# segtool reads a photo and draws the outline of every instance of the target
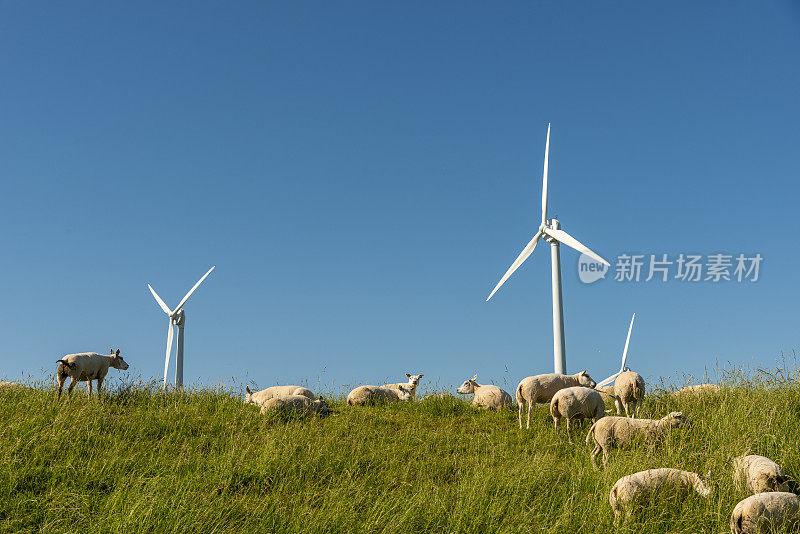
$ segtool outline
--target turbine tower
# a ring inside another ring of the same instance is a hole
[[[556,373],[566,374],[566,359],[561,281],[560,254],[560,242],[608,266],[611,264],[561,229],[559,221],[555,219],[547,219],[548,167],[550,124],[548,124],[543,173],[542,204],[542,212],[541,223],[537,232],[525,247],[495,287],[487,299],[488,302],[498,290],[517,269],[532,253],[540,237],[551,244],[551,261],[553,304],[554,362],[554,369]]]
[[[183,362],[184,340],[185,314],[183,307],[189,298],[210,273],[214,270],[215,266],[212,266],[205,274],[189,291],[183,298],[174,310],[170,310],[169,308],[150,285],[151,284],[147,284],[150,291],[158,304],[161,308],[168,316],[168,330],[164,371],[164,388],[167,389],[167,379],[168,367],[171,354],[173,335],[173,325],[178,328],[176,352],[175,385],[176,389],[182,388],[183,382]]]

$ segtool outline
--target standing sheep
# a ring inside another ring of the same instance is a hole
[[[624,409],[626,416],[635,418],[640,404],[643,400],[645,395],[645,382],[641,375],[632,371],[625,371],[618,376],[615,380],[614,387],[614,395],[619,411],[619,403]],[[620,416],[622,414],[620,409]]]
[[[732,458],[734,486],[740,491],[745,489],[751,493],[756,494],[766,492],[786,492],[790,490],[786,482],[788,478],[785,472],[778,464],[766,457],[757,455],[746,455]]]
[[[262,405],[270,399],[282,395],[301,395],[306,397],[313,401],[315,397],[313,393],[310,389],[294,385],[289,385],[285,386],[273,386],[256,392],[252,392],[248,385],[246,388],[246,394],[243,402],[258,405]]]
[[[609,496],[609,502],[615,515],[615,521],[619,519],[621,512],[625,510],[629,518],[633,512],[635,506],[644,504],[655,495],[665,492],[677,493],[680,499],[684,498],[692,489],[704,498],[708,498],[712,492],[712,488],[702,480],[697,474],[673,468],[659,468],[639,472],[620,478],[611,489]]]
[[[618,399],[615,395],[614,389],[614,385],[613,385],[600,386],[596,386],[595,390],[599,392],[606,398],[606,397],[612,401],[618,415],[623,415],[623,409],[621,404]]]
[[[315,401],[304,395],[279,395],[266,400],[261,406],[260,414],[264,415],[271,412],[276,413],[303,415],[308,415],[310,414],[323,416],[328,414],[328,408],[322,396],[318,397]]]
[[[456,391],[460,394],[475,394],[471,406],[478,407],[482,407],[488,409],[500,409],[506,407],[511,407],[513,404],[512,399],[509,393],[498,387],[493,385],[481,385],[476,382],[477,374],[475,374],[473,378],[465,381]]]
[[[97,393],[99,398],[101,394],[101,387],[110,367],[122,370],[127,370],[129,366],[120,355],[119,348],[115,354],[112,348],[110,356],[96,353],[84,353],[70,354],[57,361],[58,365],[57,370],[58,395],[60,399],[67,376],[71,378],[68,388],[69,397],[78,381],[87,381],[89,395],[92,395],[92,380],[97,379]]]
[[[605,403],[600,393],[593,389],[578,386],[562,389],[553,396],[550,407],[551,414],[554,420],[556,433],[559,432],[560,418],[566,418],[566,426],[569,442],[573,443],[570,433],[570,423],[573,418],[585,419],[593,418],[595,422],[605,416]]]
[[[527,428],[530,428],[531,409],[536,403],[550,403],[556,392],[567,387],[582,386],[590,388],[594,388],[596,384],[585,370],[574,375],[567,375],[556,373],[543,374],[527,377],[520,382],[516,390],[516,400],[519,406],[519,427],[522,428],[523,411],[526,403],[528,404],[527,423]]]
[[[612,416],[603,418],[592,425],[586,437],[586,445],[595,445],[591,455],[592,467],[597,471],[596,457],[602,450],[604,467],[607,464],[611,448],[619,448],[629,445],[638,437],[643,437],[646,443],[652,444],[670,428],[690,428],[691,422],[680,412],[672,412],[660,420],[640,419],[634,419]]]
[[[399,401],[407,402],[411,400],[411,392],[404,386],[400,386],[396,389],[389,388],[371,385],[364,385],[354,389],[348,394],[347,399],[348,405],[372,405],[381,404]]]
[[[739,502],[734,509],[730,521],[731,533],[736,534],[756,534],[763,531],[780,530],[794,532],[800,522],[800,500],[795,494],[787,492],[768,492],[753,495]]]
[[[408,382],[400,383],[384,384],[386,385],[381,386],[392,389],[398,389],[402,386],[409,390],[411,394],[411,401],[415,400],[415,394],[421,378],[424,376],[423,374],[413,375],[406,373],[407,379],[408,377]]]

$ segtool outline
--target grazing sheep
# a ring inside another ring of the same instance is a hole
[[[609,502],[615,515],[615,522],[624,509],[630,518],[635,506],[644,504],[655,495],[664,492],[677,493],[680,498],[684,498],[692,489],[704,498],[708,498],[712,492],[712,488],[701,479],[697,474],[673,468],[661,468],[642,471],[620,478],[611,489],[609,496]]]
[[[395,389],[371,385],[364,385],[354,389],[347,395],[347,403],[350,405],[373,405],[399,401],[407,402],[411,400],[411,393],[406,387],[402,385]]]
[[[553,396],[550,407],[551,414],[554,420],[556,432],[559,432],[560,418],[566,418],[566,425],[569,442],[573,443],[570,433],[570,421],[575,418],[583,420],[584,418],[598,420],[605,416],[605,403],[600,393],[593,389],[578,386],[562,389]]]
[[[269,413],[277,413],[301,415],[321,415],[323,416],[328,414],[328,407],[321,395],[315,401],[304,395],[279,395],[266,400],[261,406],[260,413],[263,415]]]
[[[683,388],[672,393],[674,395],[679,397],[684,396],[690,395],[699,396],[703,394],[719,392],[721,389],[720,387],[714,384],[706,383],[708,384],[693,385],[687,386]]]
[[[482,407],[488,409],[500,409],[506,407],[511,407],[513,404],[512,399],[509,393],[498,387],[493,385],[481,385],[476,382],[477,374],[475,374],[473,378],[465,381],[456,391],[460,394],[475,394],[471,406],[478,407]]]
[[[750,496],[739,502],[734,508],[730,521],[731,533],[736,534],[754,534],[764,531],[780,530],[789,532],[795,530],[800,522],[800,500],[795,494],[787,492],[767,492]]]
[[[582,386],[590,388],[594,388],[596,384],[585,370],[574,375],[565,375],[557,373],[542,374],[528,377],[520,382],[516,390],[516,400],[519,406],[519,427],[522,428],[522,421],[525,404],[528,403],[527,428],[530,428],[530,420],[532,407],[538,403],[550,403],[556,392],[567,387]]]
[[[306,397],[313,401],[315,397],[312,391],[307,388],[294,385],[289,385],[285,386],[273,386],[253,393],[247,385],[246,388],[246,394],[244,398],[244,402],[261,406],[267,401],[272,398],[283,395],[301,395]]]
[[[790,487],[786,483],[788,478],[785,472],[778,464],[766,457],[757,455],[746,455],[732,459],[734,485],[740,492],[744,489],[754,494],[766,492],[788,492]]]
[[[592,467],[597,471],[596,458],[602,449],[604,467],[607,463],[610,449],[623,447],[628,445],[641,435],[647,443],[653,443],[670,428],[690,428],[691,422],[680,412],[672,412],[660,420],[640,419],[632,419],[625,417],[605,417],[594,423],[587,434],[586,441],[587,446],[594,444],[594,448],[591,454]]]
[[[635,418],[640,404],[643,401],[645,393],[645,382],[641,375],[632,371],[625,371],[618,376],[615,380],[614,389],[615,404],[617,404],[618,411],[622,414],[619,404],[621,404],[624,409],[626,416]]]
[[[415,400],[415,394],[421,378],[424,376],[423,374],[413,375],[406,373],[406,375],[408,378],[408,382],[400,383],[384,384],[386,385],[381,386],[392,389],[399,389],[400,386],[403,386],[411,392],[411,401]]]
[[[127,370],[129,366],[120,355],[119,348],[115,354],[112,348],[111,355],[106,355],[95,353],[84,353],[70,354],[57,361],[58,365],[57,369],[58,397],[62,394],[64,383],[67,377],[72,378],[67,390],[70,396],[78,381],[87,381],[89,395],[92,395],[92,380],[97,379],[97,393],[100,398],[102,383],[110,367],[122,370]]]

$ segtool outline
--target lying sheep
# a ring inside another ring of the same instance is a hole
[[[594,388],[596,384],[585,370],[574,375],[567,375],[556,373],[543,374],[527,377],[520,382],[516,390],[516,400],[519,406],[519,427],[522,428],[522,421],[525,404],[528,403],[527,428],[530,428],[530,420],[532,407],[538,403],[550,403],[556,392],[567,387],[582,386],[590,388]]]
[[[57,370],[58,395],[60,399],[67,376],[71,378],[68,388],[68,395],[70,395],[78,381],[87,381],[89,395],[92,395],[92,380],[97,379],[97,393],[100,398],[102,383],[110,367],[122,370],[127,370],[129,366],[120,355],[119,348],[115,354],[112,348],[111,355],[106,355],[95,353],[84,353],[70,354],[57,361],[58,365]]]
[[[420,380],[424,375],[422,374],[416,375],[412,375],[406,372],[406,376],[408,377],[408,382],[400,383],[384,384],[386,385],[381,386],[392,389],[399,389],[400,386],[402,386],[409,390],[411,394],[411,400],[413,401],[415,397],[416,390],[419,384]]]
[[[566,425],[569,442],[573,443],[570,433],[570,423],[572,419],[592,419],[596,422],[605,416],[605,403],[600,393],[593,389],[578,386],[562,389],[553,396],[550,407],[551,414],[554,420],[556,433],[559,432],[560,418],[566,418]]]
[[[244,398],[244,402],[261,406],[268,400],[281,395],[301,395],[306,397],[313,401],[315,397],[312,391],[307,388],[294,385],[288,385],[286,386],[273,386],[256,392],[252,392],[248,385],[246,388],[246,394]]]
[[[800,500],[795,494],[787,492],[768,492],[753,495],[739,502],[734,508],[730,521],[731,533],[736,534],[754,534],[764,531],[780,530],[790,532],[795,530],[800,522]]]
[[[638,373],[631,371],[624,371],[615,379],[614,388],[614,395],[616,402],[618,411],[622,414],[619,404],[621,404],[626,416],[635,418],[640,404],[643,401],[645,393],[645,381]]]
[[[399,401],[407,402],[411,400],[411,392],[404,386],[400,386],[396,389],[371,385],[364,385],[354,389],[347,395],[347,403],[350,405],[371,405],[382,404]]]
[[[15,390],[32,390],[35,389],[30,386],[11,381],[0,381],[0,389]]]
[[[328,414],[328,407],[321,395],[315,401],[304,395],[281,395],[275,396],[265,401],[261,406],[260,414],[264,415],[270,413],[282,413],[288,415],[319,415],[323,416]]]
[[[778,464],[766,457],[757,455],[746,455],[732,459],[734,484],[738,491],[746,490],[754,494],[765,492],[788,492],[790,487],[786,483],[788,478],[785,472]]]
[[[615,522],[624,509],[630,518],[635,506],[644,504],[654,496],[662,492],[677,493],[682,500],[692,489],[704,498],[708,498],[712,492],[712,488],[702,480],[697,474],[673,468],[659,468],[639,472],[620,478],[611,489],[609,496],[609,502],[615,515]]]
[[[680,412],[672,412],[660,420],[640,419],[634,419],[612,416],[603,418],[593,424],[586,437],[586,444],[591,446],[594,442],[594,448],[591,454],[592,467],[597,471],[596,458],[602,449],[604,467],[609,459],[609,451],[613,448],[620,448],[628,445],[640,436],[644,438],[646,443],[653,443],[670,428],[690,428],[691,422]]]
[[[672,395],[677,396],[685,396],[690,395],[699,396],[703,394],[714,393],[719,391],[722,389],[720,387],[714,384],[706,383],[707,384],[693,385],[687,386],[672,393]]]
[[[476,382],[477,374],[475,374],[473,378],[465,381],[456,391],[460,394],[475,394],[471,406],[478,407],[482,407],[488,409],[500,409],[506,407],[511,407],[513,404],[512,399],[509,393],[498,387],[493,385],[481,385]]]

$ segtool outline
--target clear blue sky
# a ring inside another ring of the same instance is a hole
[[[796,2],[641,3],[461,2],[292,2],[0,3],[0,373],[10,378],[52,371],[63,353],[121,348],[135,374],[158,377],[163,367],[166,319],[146,289],[148,281],[172,307],[213,263],[217,268],[187,304],[186,379],[208,384],[248,379],[263,385],[307,380],[312,384],[371,383],[413,372],[448,386],[478,373],[479,381],[515,384],[524,376],[553,370],[549,250],[542,246],[488,304],[485,298],[539,225],[542,159],[547,122],[551,122],[550,209],[567,231],[609,259],[623,253],[760,253],[764,259],[757,283],[580,283],[577,274],[578,253],[562,249],[568,370],[588,369],[599,380],[616,370],[631,312],[638,312],[628,364],[649,379],[732,364],[774,365],[776,357],[799,349],[800,307],[797,197],[800,192],[800,8]]]

